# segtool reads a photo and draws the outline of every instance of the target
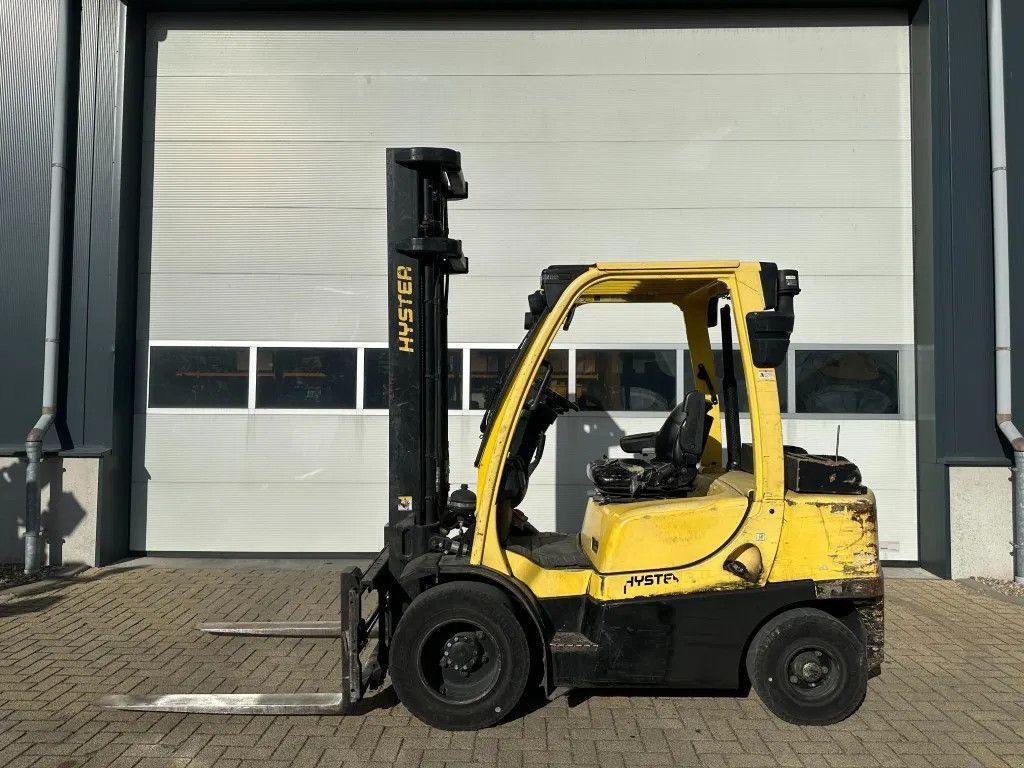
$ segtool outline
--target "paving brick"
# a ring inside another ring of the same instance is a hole
[[[194,632],[194,624],[208,620],[333,619],[337,614],[336,576],[325,571],[108,570],[59,589],[46,600],[0,596],[0,764],[6,768],[192,768],[435,767],[516,768],[571,765],[575,768],[640,768],[648,766],[831,768],[1024,768],[1024,650],[1017,640],[1024,631],[1024,608],[991,600],[950,582],[899,580],[887,584],[887,661],[882,676],[871,681],[863,709],[843,723],[822,728],[792,726],[773,717],[754,696],[646,696],[579,692],[527,708],[525,716],[481,733],[446,733],[419,723],[386,691],[365,715],[342,717],[232,717],[104,711],[93,702],[103,692],[326,691],[339,679],[340,649],[331,641],[289,638],[264,639],[206,636]]]

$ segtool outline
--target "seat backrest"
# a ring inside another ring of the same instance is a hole
[[[699,463],[709,432],[708,414],[709,406],[702,393],[693,390],[686,393],[681,403],[674,408],[657,434],[655,440],[655,456],[658,460],[671,462],[677,466],[695,466]]]

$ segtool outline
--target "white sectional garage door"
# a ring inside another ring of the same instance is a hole
[[[802,272],[797,326],[786,372],[786,440],[812,450],[831,451],[840,425],[842,453],[857,461],[879,499],[883,558],[917,559],[914,414],[908,33],[901,13],[814,14],[773,13],[761,15],[383,17],[153,16],[148,39],[146,147],[140,275],[139,378],[131,546],[147,551],[368,552],[379,548],[387,512],[387,415],[380,407],[379,353],[385,339],[385,146],[446,145],[461,150],[471,199],[452,205],[452,229],[470,257],[471,275],[452,281],[451,333],[458,394],[451,416],[453,480],[472,482],[481,401],[507,350],[519,340],[525,300],[546,264],[616,259],[737,258],[774,261]],[[582,312],[559,352],[565,389],[594,398],[597,372],[647,372],[658,378],[643,397],[608,389],[597,410],[561,420],[523,508],[542,528],[576,525],[586,500],[585,462],[608,451],[622,433],[654,429],[683,388],[684,342],[677,316],[658,308],[626,308],[612,319]]]

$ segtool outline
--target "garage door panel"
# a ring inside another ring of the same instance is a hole
[[[875,494],[878,511],[879,541],[880,556],[884,560],[900,560],[914,562],[918,561],[917,504],[917,494],[915,489],[897,488],[872,488]]]
[[[757,258],[800,270],[802,278],[826,273],[828,264],[842,264],[844,276],[913,275],[911,210],[902,208],[707,209],[575,211],[570,217],[563,211],[491,211],[464,209],[461,202],[450,209],[452,232],[463,241],[470,263],[470,281],[480,276],[526,276],[538,281],[541,269],[553,263],[648,259],[652,260]],[[374,274],[383,280],[386,270],[386,213],[384,209],[213,208],[163,207],[153,220],[151,210],[144,217],[141,270],[164,273]],[[514,233],[514,249],[508,244]]]
[[[508,346],[520,341],[524,297],[536,288],[540,269],[552,263],[702,258],[767,260],[800,270],[805,294],[797,299],[797,348],[913,344],[908,35],[903,12],[817,11],[629,14],[584,14],[157,16],[150,17],[141,229],[139,355],[145,360],[148,342],[347,344],[379,343],[386,338],[384,147],[432,143],[461,150],[472,195],[452,207],[452,235],[463,240],[472,273],[452,283],[451,340],[457,344]],[[388,509],[386,416],[383,411],[322,414],[186,413],[167,409],[137,418],[132,547],[157,551],[369,552],[378,548]],[[916,558],[914,422],[825,416],[785,418],[786,439],[814,450],[833,450],[836,421],[842,424],[842,451],[860,464],[878,499],[883,557]],[[540,528],[578,529],[589,489],[585,463],[616,449],[621,435],[657,429],[665,414],[584,414],[559,420],[523,507]],[[583,311],[558,343],[635,348],[684,340],[677,311],[636,305],[609,317]],[[475,484],[480,413],[455,413],[450,418],[452,482]],[[145,406],[145,382],[140,365],[139,404]]]
[[[383,413],[366,416],[304,413],[300,414],[243,413],[234,414],[212,413],[150,413],[136,418],[137,439],[146,439],[146,453],[136,455],[135,472],[157,481],[182,483],[205,482],[211,478],[231,478],[239,482],[266,482],[308,485],[323,483],[360,483],[367,477],[386,472],[388,457],[387,415]],[[182,450],[183,443],[189,445],[189,450]]]
[[[836,274],[828,275],[800,274],[802,293],[795,300],[795,322],[792,341],[802,345],[821,345],[826,348],[836,343],[865,345],[914,344],[913,315],[908,311],[893,311],[893,307],[909,309],[913,307],[914,293],[912,277],[891,275],[880,281],[878,277]],[[789,266],[784,261],[779,267]]]
[[[475,192],[459,205],[468,209],[509,210],[571,210],[600,208],[849,207],[909,207],[910,148],[906,141],[832,142],[695,141],[691,142],[486,144],[462,143],[463,166]],[[151,199],[145,184],[143,204],[155,206],[384,207],[383,144],[332,143],[174,142],[155,145]]]
[[[836,419],[784,419],[784,441],[802,447],[812,453],[832,454],[835,450],[836,426],[840,426],[840,453],[860,467],[865,484],[872,488],[911,490],[916,489],[915,421],[901,419]]]
[[[151,276],[152,292],[150,301],[149,338],[156,340],[182,340],[213,339],[229,341],[263,340],[311,342],[324,341],[351,342],[386,339],[386,287],[381,279],[343,275],[200,275],[164,274]]]
[[[909,115],[899,107],[906,102],[907,79],[901,74],[840,75],[816,74],[750,76],[742,75],[615,75],[582,77],[470,76],[457,78],[420,76],[228,77],[149,78],[148,86],[155,94],[155,115],[146,128],[145,139],[162,141],[364,142],[368,132],[380,142],[398,146],[421,143],[530,142],[729,140],[889,140],[910,138]]]
[[[819,72],[834,73],[908,73],[909,52],[905,13],[876,11],[866,26],[864,13],[841,10],[807,12],[774,10],[760,13],[731,12],[727,18],[717,14],[630,12],[628,28],[622,29],[622,16],[596,13],[561,15],[532,11],[527,14],[489,12],[485,15],[403,15],[391,21],[364,15],[320,16],[314,29],[300,21],[266,17],[261,21],[206,14],[200,21],[176,15],[150,15],[146,68],[165,76],[283,74],[321,75],[338,73],[464,75],[489,74],[613,74]]]
[[[190,207],[150,209],[144,213],[139,269],[144,272],[192,274],[230,273],[243,274],[375,274],[383,281],[386,270],[386,212],[385,208],[369,209],[326,208],[322,209],[284,208],[268,209],[232,206],[201,208]]]
[[[368,553],[378,551],[383,543],[382,510],[387,508],[387,483],[339,484],[305,484],[232,482],[222,481],[201,483],[134,482],[131,547],[137,551],[328,553]]]

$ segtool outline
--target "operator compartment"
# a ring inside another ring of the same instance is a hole
[[[676,568],[692,564],[714,553],[731,539],[746,518],[754,485],[753,475],[742,470],[722,473],[700,473],[692,490],[686,497],[611,501],[591,497],[586,510],[581,535],[581,546],[597,572],[606,574],[640,570],[647,571]]]

